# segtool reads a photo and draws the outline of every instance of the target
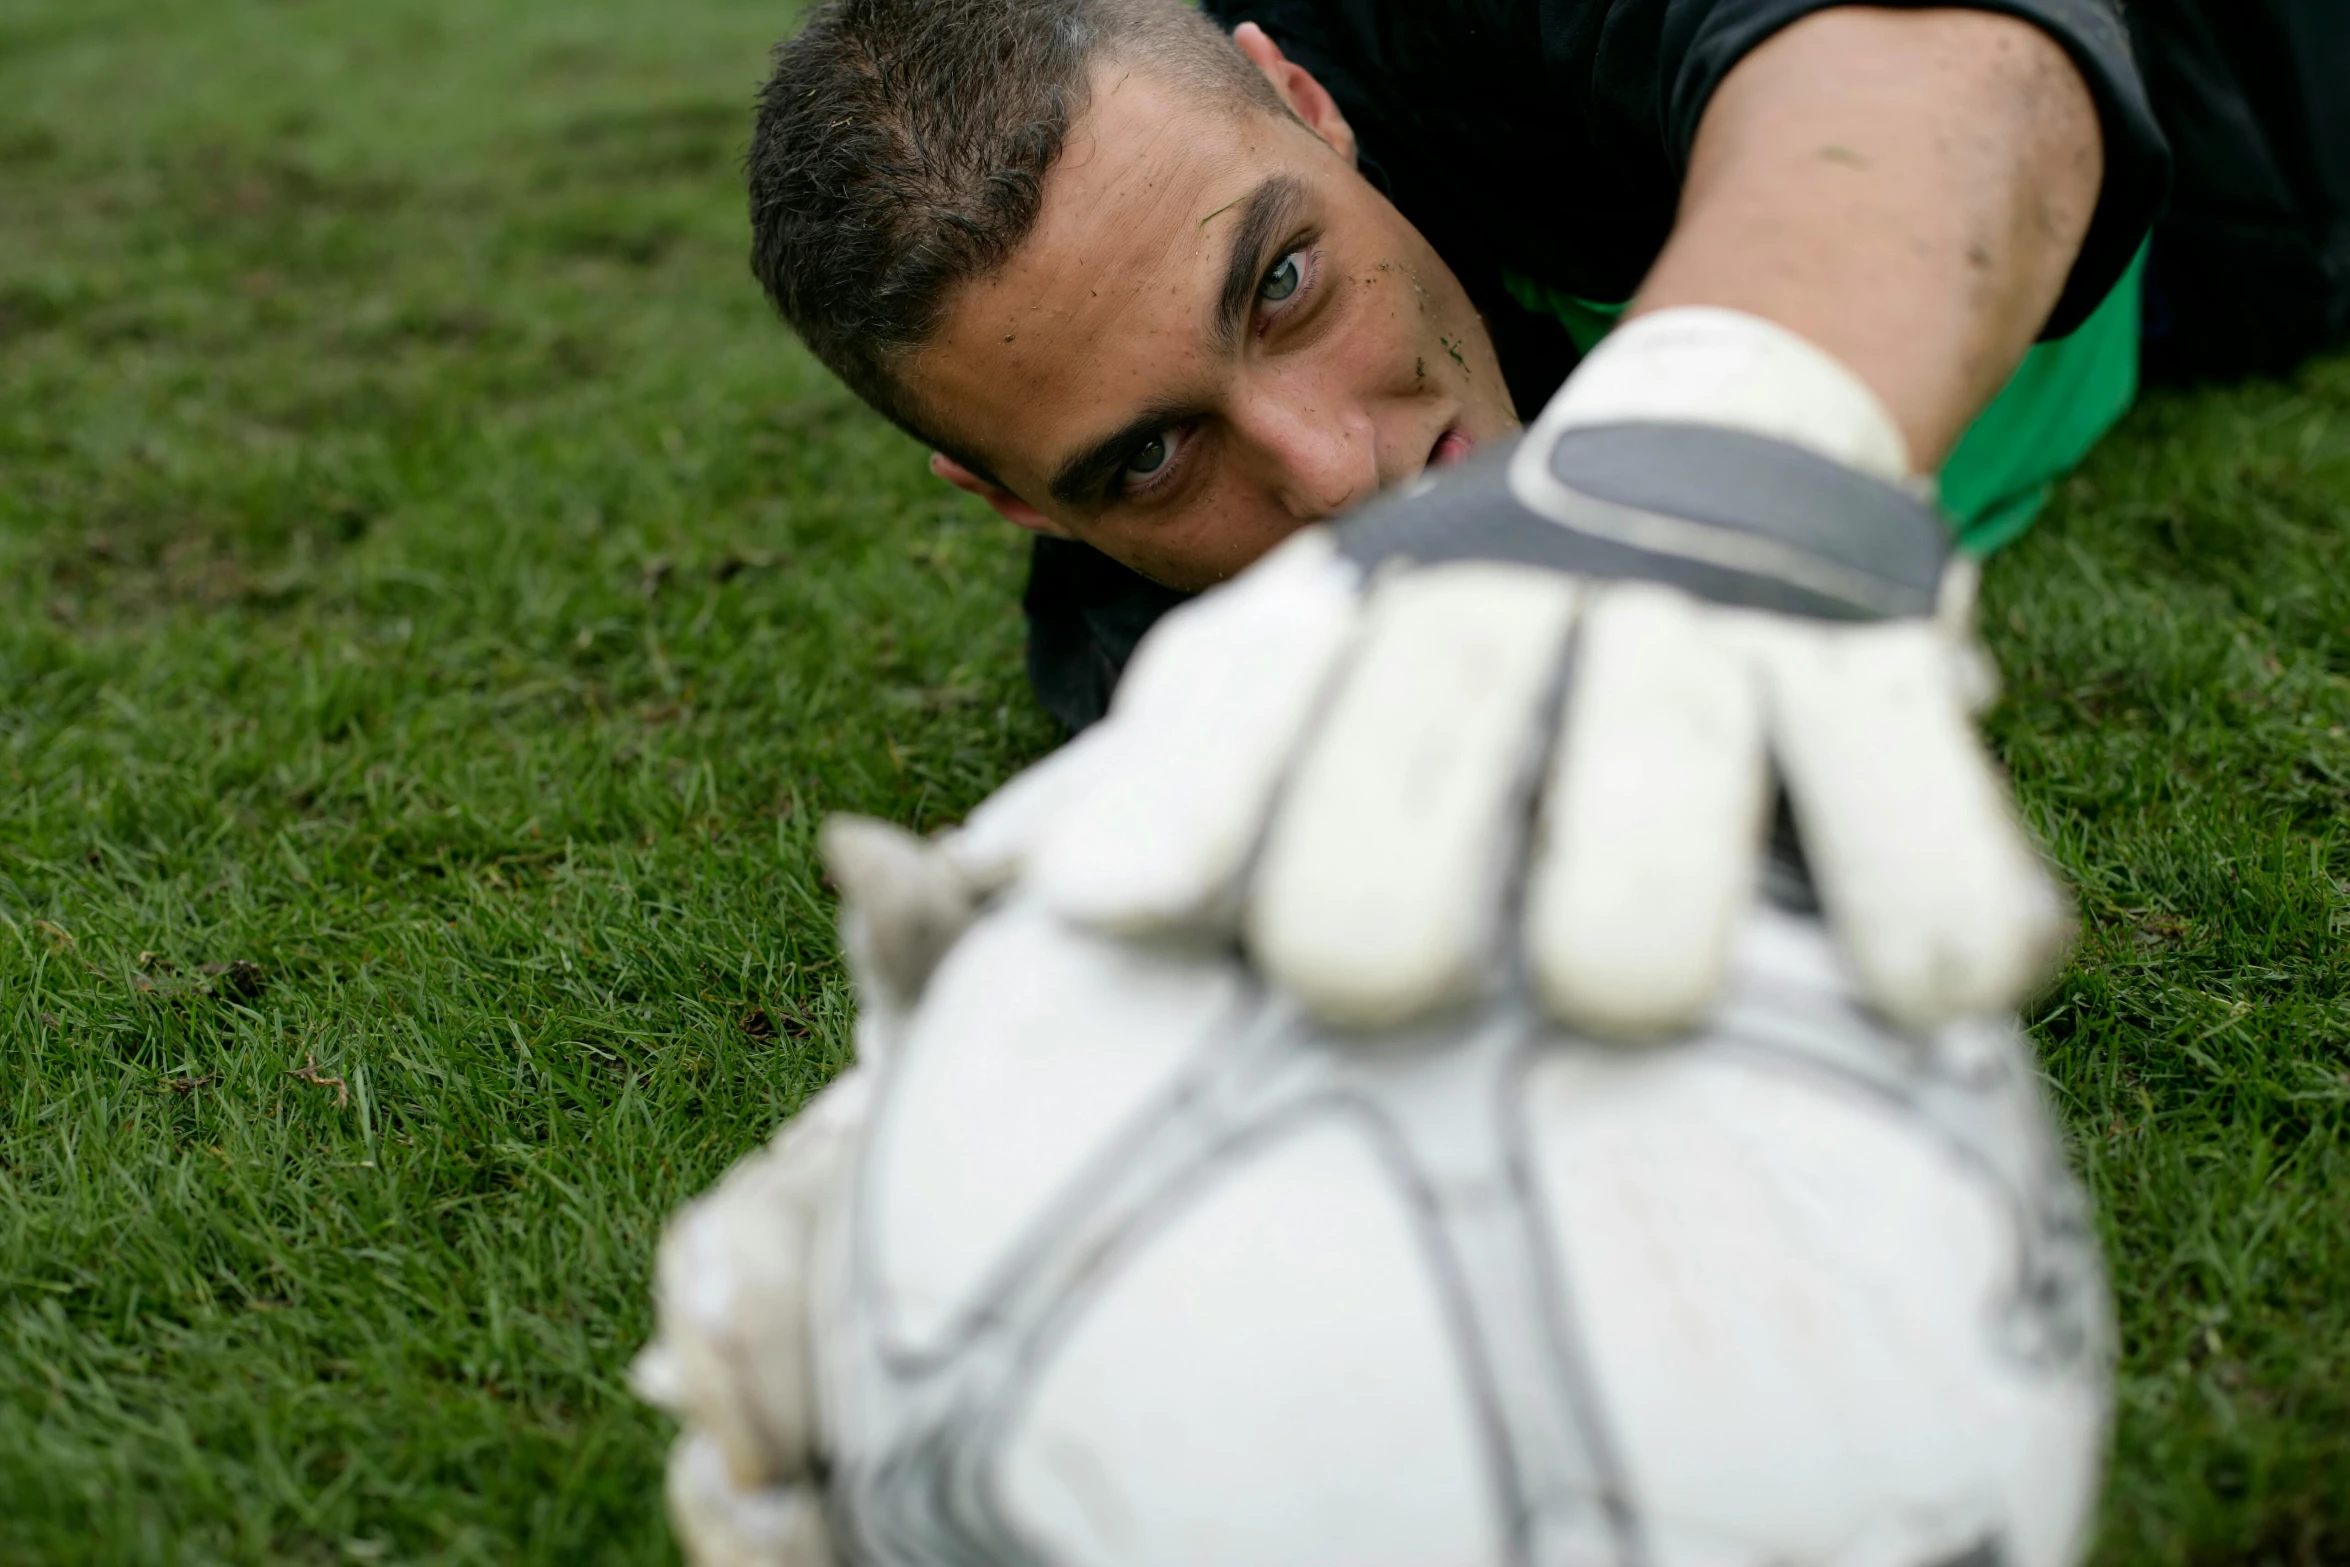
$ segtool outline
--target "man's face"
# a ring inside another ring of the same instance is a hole
[[[967,285],[951,302],[941,333],[912,361],[906,381],[920,403],[1001,482],[989,498],[1023,524],[1074,537],[1173,587],[1202,588],[1241,570],[1293,531],[1516,429],[1515,415],[1484,327],[1457,280],[1418,232],[1354,169],[1344,122],[1305,106],[1318,128],[1202,97],[1145,73],[1110,66],[1097,75],[1092,101],[1047,180],[1036,230],[1001,271]]]

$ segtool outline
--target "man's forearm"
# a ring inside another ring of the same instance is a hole
[[[1822,12],[1782,31],[1739,63],[1714,94],[1700,127],[1674,233],[1634,303],[1635,314],[1686,304],[1744,309],[1794,330],[1842,360],[1884,400],[1908,441],[1914,466],[1931,472],[2014,369],[2059,297],[2094,211],[2103,167],[2100,125],[2088,90],[2060,46],[2025,22],[1974,10],[1899,11],[1854,7]]]

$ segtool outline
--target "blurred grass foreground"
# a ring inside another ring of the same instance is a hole
[[[648,1323],[648,1251],[662,1215],[759,1139],[847,1057],[847,1002],[809,841],[825,810],[948,821],[1055,738],[1018,681],[1018,540],[925,474],[917,451],[852,404],[771,322],[747,275],[736,171],[751,92],[790,5],[596,0],[9,0],[0,10],[0,1562],[661,1562],[660,1425],[618,1382]],[[2350,363],[2279,385],[2153,400],[1989,575],[1988,625],[2010,685],[1994,726],[2035,820],[2082,888],[2086,941],[2035,1023],[2107,1230],[2125,1333],[2121,1419],[2102,1561],[2318,1563],[2350,1556],[2350,427]]]

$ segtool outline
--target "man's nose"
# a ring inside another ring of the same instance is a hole
[[[1257,398],[1243,416],[1241,435],[1259,454],[1266,480],[1285,511],[1302,523],[1335,516],[1370,498],[1379,488],[1377,429],[1368,414],[1358,409],[1330,408],[1274,397]]]

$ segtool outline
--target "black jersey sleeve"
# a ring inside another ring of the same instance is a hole
[[[1663,244],[1698,126],[1715,89],[1743,56],[1785,26],[1843,0],[1203,0],[1204,8],[1228,27],[1253,19],[1330,89],[1358,133],[1369,171],[1479,293],[1473,271],[1489,265],[1524,273],[1583,298],[1627,298]],[[2065,47],[2095,98],[2103,130],[2105,176],[2092,226],[2044,335],[2066,334],[2107,294],[2150,229],[2167,185],[2169,161],[2114,0],[1956,0],[2034,23]]]

